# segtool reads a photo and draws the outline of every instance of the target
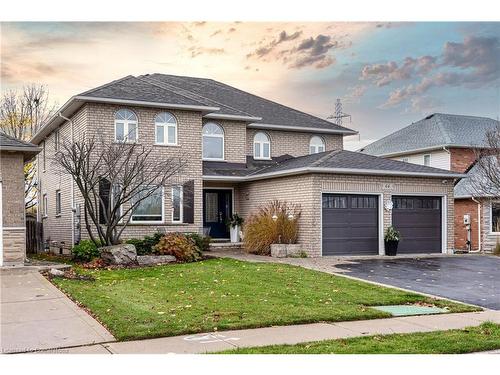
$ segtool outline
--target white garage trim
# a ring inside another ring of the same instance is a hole
[[[394,192],[391,196],[391,201],[393,196],[412,196],[435,197],[440,197],[441,199],[441,253],[446,254],[447,252],[448,237],[447,218],[447,194],[425,193],[404,193]],[[392,209],[391,212],[391,225],[393,225],[392,220]]]
[[[379,255],[385,255],[383,226],[383,193],[379,193],[360,191],[336,191],[322,190],[320,193],[320,248],[321,256],[325,256],[323,254],[323,219],[322,215],[323,211],[322,203],[324,194],[334,194],[357,195],[365,195],[378,196],[378,227],[379,249]],[[338,256],[341,257],[351,257],[349,256]]]

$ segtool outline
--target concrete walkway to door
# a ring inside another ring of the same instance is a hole
[[[1,353],[7,353],[26,352],[38,350],[108,342],[115,340],[113,336],[101,325],[83,310],[76,305],[36,270],[18,268],[20,269],[0,269],[1,299],[0,311],[1,321],[1,332],[0,341]]]

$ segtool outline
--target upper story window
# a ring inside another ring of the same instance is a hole
[[[255,134],[254,139],[254,158],[257,159],[269,159],[271,158],[270,149],[270,140],[268,135],[262,132],[259,132]]]
[[[492,201],[491,204],[491,223],[490,232],[496,234],[500,234],[500,201]]]
[[[133,111],[126,109],[121,109],[115,113],[115,141],[124,142],[137,142],[137,126],[138,122],[137,117]]]
[[[431,155],[429,154],[427,154],[423,156],[424,165],[426,166],[430,166],[431,164]]]
[[[317,136],[313,136],[310,140],[309,151],[310,154],[320,153],[325,151],[325,143],[323,139],[321,137]]]
[[[175,145],[177,144],[177,122],[174,116],[170,113],[166,112],[162,112],[155,117],[155,140],[156,144]]]
[[[210,160],[224,160],[224,132],[221,126],[214,123],[209,122],[204,125],[202,131],[202,149],[203,159]]]

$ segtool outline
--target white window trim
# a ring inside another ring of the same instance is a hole
[[[493,203],[499,203],[500,205],[500,201],[498,201],[492,200],[489,205],[489,225],[490,229],[489,234],[491,235],[500,236],[500,232],[497,232],[493,230],[493,217],[492,213]]]
[[[431,166],[432,161],[432,157],[431,154],[424,154],[423,157],[423,165],[425,166]],[[429,164],[427,165],[425,163],[425,159],[428,155],[429,159]]]
[[[114,140],[115,142],[124,143],[137,143],[139,140],[139,125],[138,127],[139,122],[137,114],[133,111],[127,108],[120,108],[127,110],[131,112],[135,115],[136,119],[137,120],[118,120],[116,119],[116,115],[119,110],[115,112],[114,117]],[[124,140],[118,140],[116,130],[117,126],[117,122],[120,122],[124,124]],[[136,128],[136,139],[132,141],[128,139],[129,129],[128,130],[129,124],[135,124]]]
[[[161,195],[162,199],[161,204],[161,221],[143,221],[139,220],[139,221],[133,219],[133,209],[130,213],[130,223],[139,225],[144,224],[163,224],[165,220],[164,209],[165,202],[164,201],[164,188],[162,185],[161,190]]]
[[[60,189],[57,189],[55,192],[56,195],[55,200],[55,216],[57,217],[61,216],[62,210],[62,194]],[[58,209],[58,194],[59,196],[59,212]]]
[[[172,203],[171,222],[174,223],[178,224],[183,223],[183,187],[182,185],[172,186],[172,192],[171,199]],[[180,220],[174,220],[174,206],[173,208],[174,200],[174,188],[177,188],[175,187],[180,188]]]
[[[44,218],[48,217],[48,197],[47,193],[44,193],[42,196],[42,206],[43,204],[42,218]]]
[[[159,112],[155,117],[154,125],[155,127],[155,140],[154,144],[156,145],[169,146],[177,146],[178,144],[178,123],[176,118],[172,113],[168,112]],[[159,115],[164,113],[167,113],[173,117],[176,123],[157,122],[156,119]],[[174,127],[175,131],[175,142],[173,143],[168,142],[168,128],[170,127]],[[157,127],[160,126],[164,128],[164,142],[158,142],[157,139]]]
[[[220,124],[213,122],[208,122],[203,125],[202,130],[202,160],[211,161],[225,161],[225,133],[224,129]],[[207,158],[203,156],[204,152],[203,147],[203,139],[204,137],[217,138],[222,138],[222,158]],[[203,132],[203,127],[211,123],[212,123],[218,126],[222,129],[222,134],[210,135],[204,135]]]
[[[59,151],[60,145],[60,134],[59,129],[56,129],[54,132],[54,149],[57,153]]]
[[[259,131],[259,132],[255,133],[253,143],[253,156],[255,160],[271,160],[271,141],[270,137],[267,133]],[[264,144],[268,144],[269,146],[269,155],[268,157],[262,156],[257,157],[255,154],[255,147],[256,143],[259,147],[260,155],[263,155],[264,148]],[[264,141],[257,141],[256,138],[258,134],[262,134],[266,136],[268,142]]]
[[[326,151],[326,143],[324,138],[318,135],[314,135],[310,137],[309,146],[309,153],[310,155]],[[323,151],[319,151],[318,149],[319,145],[312,145],[311,143],[314,137],[320,138],[319,139],[321,140],[323,148]],[[311,147],[313,147],[315,148],[315,152],[313,153],[311,153]]]

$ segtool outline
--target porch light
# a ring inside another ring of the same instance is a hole
[[[289,214],[288,217],[288,218],[290,221],[294,219],[294,215],[293,214]]]
[[[274,221],[277,221],[278,217],[275,213],[272,217],[273,222]]]

